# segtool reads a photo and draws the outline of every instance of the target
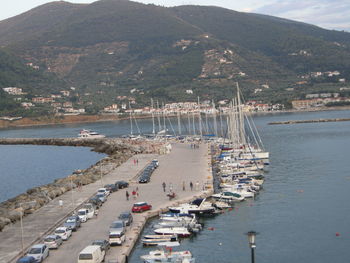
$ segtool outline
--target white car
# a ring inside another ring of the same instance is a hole
[[[88,214],[88,209],[84,208],[85,209],[79,209],[78,211],[78,215],[82,223],[84,223],[89,219]]]
[[[97,194],[101,194],[102,193],[106,196],[108,196],[110,194],[110,190],[109,192],[106,188],[99,188],[97,192]]]
[[[35,245],[34,245],[29,249],[27,254],[25,256],[32,257],[37,261],[35,262],[41,262],[46,258],[49,256],[49,248],[44,244],[37,244]]]
[[[49,235],[44,238],[44,244],[48,246],[49,249],[53,249],[53,248],[57,249],[61,244],[62,246],[62,241],[63,243],[61,236],[57,235]]]
[[[58,227],[55,231],[54,233],[57,235],[59,235],[64,241],[69,239],[69,238],[72,234],[72,230],[66,227]]]

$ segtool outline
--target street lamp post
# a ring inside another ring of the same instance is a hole
[[[70,179],[71,183],[71,197],[72,207],[74,207],[74,198],[73,187],[74,189],[73,184],[73,179],[71,175]]]
[[[102,162],[100,162],[100,177],[101,187],[103,187],[103,183],[102,170]]]
[[[22,254],[24,254],[24,235],[23,231],[24,233],[23,228],[23,209],[21,209],[20,213],[20,217],[21,233],[21,242]]]
[[[246,233],[248,237],[249,245],[251,249],[251,262],[254,263],[255,263],[255,250],[256,246],[255,241],[256,236],[258,233],[254,231],[248,231],[250,232]]]
[[[21,236],[21,255],[24,255],[24,238],[23,221],[23,216],[24,210],[22,206],[22,203],[20,203],[19,206],[20,207],[16,209],[20,214],[20,220]]]

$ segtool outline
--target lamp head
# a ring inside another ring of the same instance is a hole
[[[255,247],[255,240],[256,236],[258,233],[254,231],[248,231],[250,232],[246,233],[248,237],[249,244],[251,248]]]

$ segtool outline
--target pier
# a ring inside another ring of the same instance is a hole
[[[134,222],[127,230],[126,236],[128,240],[121,246],[113,247],[106,253],[106,261],[123,262],[130,253],[148,219],[166,211],[169,206],[189,201],[197,197],[211,194],[212,189],[204,190],[204,184],[212,181],[210,165],[210,157],[208,153],[208,145],[202,143],[199,149],[192,149],[189,144],[174,143],[172,151],[167,155],[145,154],[139,154],[132,157],[127,161],[104,176],[99,180],[91,184],[83,186],[81,190],[74,189],[73,193],[69,191],[44,206],[37,211],[23,218],[23,247],[25,251],[30,245],[41,242],[43,237],[53,232],[55,228],[62,224],[65,218],[69,215],[93,195],[103,184],[114,183],[119,180],[125,180],[130,182],[129,188],[123,189],[111,194],[106,202],[101,208],[97,217],[89,220],[76,232],[72,236],[68,241],[64,241],[63,245],[56,251],[50,251],[50,256],[44,261],[50,263],[63,262],[67,263],[76,262],[80,251],[94,240],[99,239],[108,239],[108,227],[118,216],[122,211],[130,211],[134,202],[145,201],[152,205],[153,209],[148,212],[134,215]],[[22,248],[20,223],[18,222],[6,227],[0,234],[0,262],[13,262],[21,254]],[[150,183],[140,185],[137,181],[137,174],[154,158],[158,158],[160,166],[152,175]],[[162,188],[163,181],[169,186],[170,182],[177,197],[170,202]],[[135,201],[130,194],[130,200],[126,201],[126,190],[130,192],[138,187],[139,195]],[[195,186],[198,181],[199,186],[191,191],[189,185],[191,180]],[[63,199],[64,206],[60,208],[58,200]],[[134,158],[138,159],[138,166],[133,163]],[[185,181],[185,191],[181,188]]]

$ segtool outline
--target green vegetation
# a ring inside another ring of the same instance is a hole
[[[0,51],[0,87],[16,86],[22,88],[27,94],[20,97],[23,102],[29,101],[36,95],[44,96],[74,87],[76,91],[57,102],[72,101],[75,108],[85,108],[87,113],[98,113],[102,108],[115,103],[122,104],[116,98],[121,95],[135,98],[137,103],[134,107],[149,105],[151,97],[162,102],[185,101],[196,101],[198,96],[202,99],[219,100],[231,98],[234,93],[235,82],[239,82],[246,100],[252,99],[270,103],[283,103],[290,106],[290,100],[305,98],[306,93],[337,92],[347,84],[339,82],[340,77],[350,81],[350,33],[326,30],[315,26],[279,18],[255,14],[243,13],[216,7],[186,6],[167,8],[122,0],[103,0],[87,5],[80,5],[63,2],[56,2],[44,5],[23,14],[0,23],[0,44],[7,48]],[[3,102],[0,114],[20,114],[25,115],[46,114],[53,110],[48,106],[39,106],[25,110],[20,107],[20,101],[14,101],[16,97],[7,95],[2,93],[1,98]],[[311,77],[311,72],[339,71],[341,75]],[[40,67],[35,69],[25,64],[31,63]],[[192,90],[193,94],[188,94],[185,90]]]

